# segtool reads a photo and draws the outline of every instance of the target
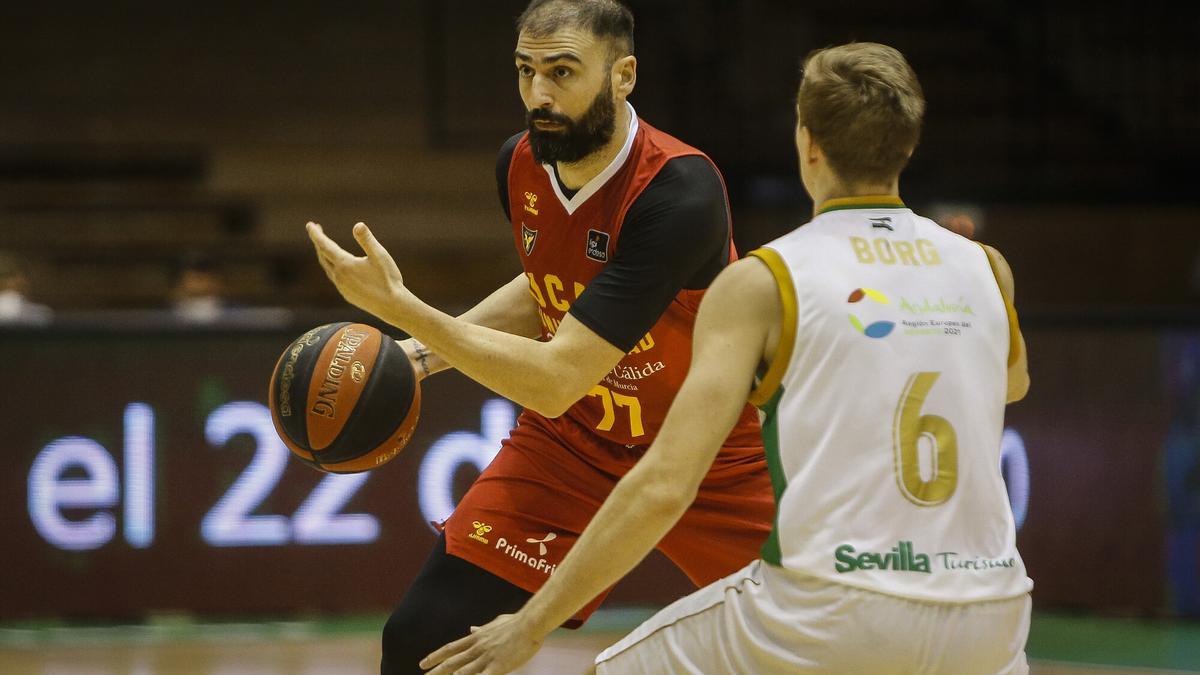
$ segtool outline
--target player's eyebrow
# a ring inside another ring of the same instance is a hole
[[[545,56],[540,59],[540,64],[547,64],[562,60],[583,64],[581,58],[572,52],[557,52]],[[518,61],[533,62],[538,61],[528,54],[518,50],[514,52],[514,58]]]

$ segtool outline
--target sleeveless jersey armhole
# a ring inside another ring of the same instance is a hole
[[[752,390],[748,399],[751,404],[760,408],[767,406],[779,389],[791,359],[795,343],[798,324],[797,299],[794,285],[789,271],[784,261],[778,252],[769,248],[760,248],[748,253],[748,256],[756,257],[766,265],[775,279],[779,292],[783,310],[782,329],[776,352],[764,375],[760,378],[756,387]]]
[[[1020,330],[1018,318],[1013,302],[1004,290],[999,278],[999,273],[992,257],[983,245],[979,244],[985,255],[1003,299],[1008,320],[1009,328],[1010,348],[1007,363],[1008,367],[1012,367],[1019,360],[1021,349]]]

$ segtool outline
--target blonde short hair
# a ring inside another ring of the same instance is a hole
[[[903,169],[919,140],[925,103],[921,87],[913,70],[898,50],[881,44],[862,42],[815,50],[805,60],[797,101],[800,123],[808,129],[816,144],[821,148],[837,176],[848,183],[886,183],[896,178]]]

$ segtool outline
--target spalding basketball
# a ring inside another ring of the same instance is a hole
[[[319,470],[334,473],[353,473],[372,469],[393,459],[409,441],[419,416],[420,388],[406,354],[393,340],[371,326],[349,322],[323,325],[304,333],[287,348],[277,362],[270,382],[269,406],[276,431],[294,455]]]

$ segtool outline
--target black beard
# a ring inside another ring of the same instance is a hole
[[[607,144],[614,135],[616,115],[614,99],[607,87],[603,87],[584,114],[576,121],[565,115],[538,108],[527,113],[530,146],[535,161],[542,164],[578,162]],[[562,131],[548,131],[537,128],[533,123],[539,120],[556,122],[562,125]]]

